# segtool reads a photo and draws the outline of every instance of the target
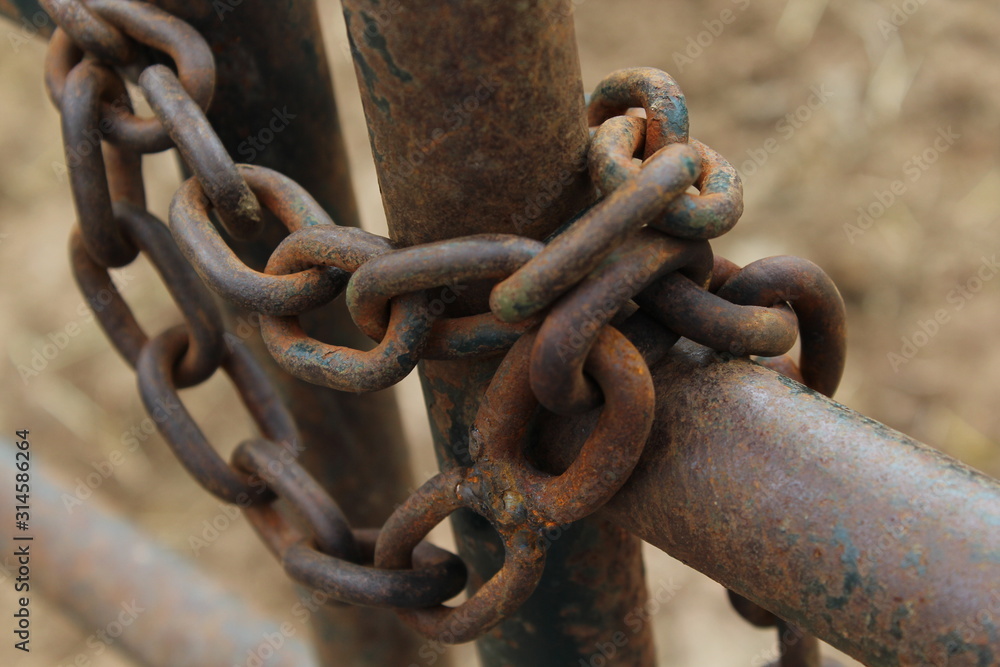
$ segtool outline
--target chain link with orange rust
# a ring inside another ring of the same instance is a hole
[[[271,169],[234,163],[205,117],[216,79],[211,52],[197,31],[175,17],[137,0],[41,0],[57,24],[45,69],[50,95],[62,114],[69,175],[79,222],[71,237],[73,273],[114,346],[137,372],[142,399],[150,412],[222,369],[232,380],[263,436],[240,444],[229,465],[216,453],[185,409],[157,426],[180,460],[201,485],[223,500],[240,505],[293,579],[346,603],[394,607],[427,636],[459,642],[477,638],[517,608],[535,588],[544,566],[543,530],[591,515],[622,487],[638,461],[654,420],[655,397],[649,368],[682,336],[734,356],[752,356],[824,393],[834,392],[844,364],[844,308],[835,286],[817,266],[799,258],[773,257],[740,268],[713,254],[708,241],[730,230],[743,212],[739,175],[717,152],[689,136],[685,97],[668,74],[649,68],[622,70],[601,81],[587,105],[591,128],[590,175],[603,198],[547,242],[506,234],[483,234],[405,248],[359,229],[338,226],[299,185]],[[472,466],[447,469],[424,484],[376,531],[351,529],[335,502],[295,460],[299,445],[294,422],[245,348],[226,340],[221,315],[205,286],[238,306],[261,314],[263,340],[279,365],[300,379],[349,392],[381,390],[402,380],[420,360],[504,356],[469,434]],[[461,506],[488,518],[504,539],[504,568],[458,608],[444,606],[464,585],[465,567],[458,558],[421,541],[434,526]],[[148,339],[109,277],[108,269],[127,265],[141,252],[149,257],[184,316],[185,323]],[[600,408],[600,417],[572,465],[555,475],[538,470],[527,461],[523,447],[537,405],[563,416]],[[170,203],[169,228],[145,209],[140,156],[175,146],[192,174]],[[377,344],[368,352],[317,341],[305,334],[297,318],[343,294],[354,323]],[[264,228],[267,211],[289,230],[261,273],[248,267],[233,253],[209,217],[214,213],[232,238],[252,239]],[[489,312],[453,319],[442,315],[468,284],[493,281]],[[152,119],[134,116],[123,78],[135,77],[154,113]],[[799,365],[783,355],[801,338]],[[273,501],[284,498],[288,513]]]

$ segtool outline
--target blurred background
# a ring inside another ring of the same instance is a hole
[[[692,134],[728,157],[744,177],[746,213],[733,231],[713,244],[717,252],[741,264],[774,254],[798,254],[819,264],[835,279],[847,303],[850,339],[847,372],[837,400],[995,476],[1000,476],[1000,411],[996,407],[1000,368],[1000,266],[995,263],[1000,241],[1000,5],[985,0],[876,2],[866,0],[761,2],[757,0],[573,0],[585,89],[615,69],[646,64],[672,73],[688,97]],[[42,87],[43,42],[13,40],[14,25],[0,23],[0,333],[9,363],[0,365],[4,390],[0,416],[4,438],[17,428],[30,428],[37,459],[69,490],[119,447],[122,434],[145,418],[131,372],[109,347],[95,323],[78,312],[82,302],[68,269],[66,239],[74,217],[68,186],[52,165],[63,161],[58,118]],[[730,611],[722,588],[652,548],[647,553],[650,586],[667,581],[679,586],[677,595],[654,616],[660,665],[759,665],[774,657],[774,633],[752,628]],[[88,500],[126,515],[159,541],[193,557],[189,538],[221,510],[181,469],[157,435],[145,439]],[[385,224],[339,4],[322,2],[323,26],[365,228],[385,235]],[[291,587],[242,518],[196,557],[197,565],[224,584],[245,592],[263,611],[280,617],[295,600]],[[92,665],[134,665],[115,649],[96,655],[85,642],[92,629],[77,628],[54,607],[38,600],[34,609],[34,650],[25,665],[62,665],[84,654]],[[217,419],[239,409],[227,383],[218,378],[184,394],[188,407],[225,454],[248,428],[242,419]],[[150,267],[141,262],[117,274],[123,292],[148,328],[159,331],[178,318]],[[397,388],[418,481],[436,471],[418,384],[413,376]],[[151,210],[162,217],[180,180],[172,155],[158,155],[145,160]],[[75,323],[80,331],[36,377],[19,373],[53,334]],[[12,609],[13,592],[3,584],[0,605]],[[466,648],[457,665],[475,664]],[[9,665],[7,642],[0,651]]]

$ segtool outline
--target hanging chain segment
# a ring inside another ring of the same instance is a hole
[[[217,211],[236,231],[245,220],[262,220],[253,189],[267,191],[262,202],[293,228],[332,223],[317,204],[289,180],[271,171],[234,165],[219,143],[200,142],[188,135],[194,128],[215,136],[200,110],[210,102],[215,76],[211,52],[199,34],[183,22],[147,4],[128,0],[80,4],[76,13],[106,24],[128,36],[126,44],[136,54],[121,64],[89,49],[90,41],[73,31],[88,30],[89,23],[66,22],[53,38],[47,60],[48,93],[61,111],[70,183],[79,223],[70,236],[71,260],[77,282],[116,349],[135,370],[144,406],[155,417],[167,406],[179,405],[168,419],[155,419],[162,435],[191,475],[211,494],[243,508],[292,577],[329,592],[334,599],[395,608],[422,607],[443,602],[458,593],[466,581],[465,565],[455,556],[424,543],[415,550],[415,569],[384,571],[372,568],[377,531],[351,529],[337,507],[296,459],[301,447],[294,421],[251,354],[235,336],[225,338],[221,312],[196,271],[201,267],[183,252],[196,253],[225,280],[239,280],[256,274],[240,262],[243,273],[226,272],[238,261],[209,222],[194,231],[216,242],[200,243],[195,233],[193,245],[177,246],[176,214],[173,231],[145,209],[140,155],[183,144],[197,147],[182,155],[197,175],[187,184],[203,207]],[[179,400],[177,390],[203,383],[220,368],[229,376],[263,437],[240,444],[230,465],[213,448]],[[148,337],[112,281],[108,270],[129,264],[141,252],[149,258],[183,314],[185,324]],[[181,74],[160,65],[146,66],[138,77],[157,116],[143,119],[132,115],[123,76],[164,54],[172,57]],[[312,280],[321,298],[336,296],[346,283],[346,274],[313,269],[293,287],[304,293],[303,280]],[[45,7],[56,16],[65,3],[49,3]],[[291,511],[283,513],[273,506],[279,497]],[[256,233],[249,223],[240,230],[245,237]],[[280,278],[266,276],[269,287]],[[97,300],[110,293],[110,303]]]
[[[622,70],[601,81],[587,106],[592,136],[588,168],[602,199],[547,242],[512,235],[483,234],[405,248],[362,230],[337,225],[301,187],[274,170],[234,163],[204,115],[216,82],[211,50],[197,32],[174,16],[136,0],[42,0],[59,25],[51,41],[45,76],[50,95],[62,115],[67,156],[83,141],[92,141],[85,159],[67,159],[79,225],[70,236],[74,274],[88,300],[108,289],[112,304],[94,310],[113,344],[138,375],[140,394],[150,412],[221,369],[230,377],[262,436],[239,444],[229,464],[217,453],[185,410],[157,425],[180,461],[207,491],[242,508],[291,578],[346,603],[390,607],[428,637],[455,642],[473,640],[500,622],[532,593],[546,561],[543,531],[593,514],[621,488],[638,462],[652,425],[656,402],[650,368],[681,335],[735,357],[752,355],[828,395],[836,389],[844,364],[844,306],[834,285],[818,267],[804,260],[778,256],[741,268],[713,254],[708,241],[730,230],[743,212],[739,174],[720,154],[689,136],[685,96],[669,74],[649,68]],[[399,383],[421,360],[504,356],[471,428],[470,466],[449,468],[422,485],[379,530],[351,528],[336,503],[299,463],[296,425],[248,351],[224,337],[221,314],[207,289],[262,316],[262,339],[279,365],[294,376],[339,390],[366,393]],[[504,567],[457,608],[443,606],[465,585],[465,566],[457,557],[421,541],[432,528],[462,506],[484,516],[502,536],[505,552]],[[128,265],[140,253],[149,257],[181,311],[185,324],[148,337],[111,281],[108,269]],[[524,454],[530,424],[539,407],[567,417],[599,408],[599,416],[576,457],[563,471],[542,471]],[[175,193],[167,226],[145,209],[140,156],[175,146],[193,175]],[[368,351],[312,339],[299,324],[300,315],[336,300],[342,292],[357,327],[377,344]],[[260,272],[238,259],[209,217],[214,213],[232,238],[254,239],[272,215],[289,231]],[[454,317],[448,309],[471,285],[491,284],[488,311]],[[124,80],[137,81],[155,116],[139,119],[133,112]],[[799,337],[803,343],[799,364],[784,356]]]

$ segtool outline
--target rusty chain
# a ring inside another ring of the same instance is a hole
[[[229,376],[262,435],[239,444],[229,464],[219,456],[186,411],[157,425],[182,464],[207,491],[242,508],[291,578],[342,602],[395,608],[408,623],[429,637],[459,642],[477,638],[518,607],[537,586],[545,560],[544,530],[583,518],[599,509],[629,478],[650,432],[656,402],[650,369],[681,335],[730,356],[750,356],[828,396],[837,388],[845,361],[844,306],[833,283],[818,267],[802,259],[775,256],[741,268],[714,254],[708,241],[729,231],[742,214],[742,186],[736,170],[718,153],[689,135],[685,97],[669,74],[650,68],[623,69],[602,80],[588,101],[590,175],[602,198],[547,242],[511,235],[483,234],[405,248],[363,230],[338,226],[305,190],[285,176],[266,168],[234,163],[205,117],[216,81],[211,49],[192,27],[156,7],[134,0],[41,0],[59,26],[51,40],[45,71],[50,96],[60,111],[78,225],[71,234],[71,259],[77,283],[92,305],[105,290],[113,299],[94,313],[116,349],[136,371],[142,400],[150,411],[222,370]],[[307,381],[350,392],[371,392],[396,384],[422,360],[504,356],[469,434],[472,465],[445,470],[425,483],[377,530],[351,528],[337,504],[297,461],[300,444],[292,418],[247,350],[227,341],[214,294],[262,316],[261,332],[268,351],[284,370]],[[456,608],[444,606],[466,583],[462,560],[423,541],[432,528],[461,506],[491,521],[506,547],[503,569]],[[539,405],[562,416],[600,408],[600,416],[574,462],[555,476],[536,469],[523,452],[530,422]],[[183,314],[184,324],[148,337],[111,280],[108,269],[125,266],[141,254],[148,256]],[[171,202],[168,226],[146,210],[140,156],[175,146],[192,174]],[[311,339],[297,318],[343,295],[355,325],[377,344],[366,352]],[[213,213],[234,239],[258,236],[269,213],[289,231],[261,273],[241,262],[211,221]],[[446,307],[469,283],[494,282],[487,312],[445,319]],[[124,81],[137,81],[154,115],[146,119],[134,115]],[[754,623],[766,613],[741,600],[736,608]],[[797,363],[786,355],[798,338],[802,349]]]

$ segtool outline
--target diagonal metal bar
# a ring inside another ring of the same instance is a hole
[[[160,546],[129,522],[101,508],[93,498],[85,501],[59,487],[43,466],[36,463],[31,472],[31,542],[14,542],[14,525],[8,521],[0,533],[6,544],[28,545],[32,567],[49,575],[33,580],[42,595],[71,617],[89,634],[89,641],[66,664],[95,664],[95,658],[113,646],[146,666],[258,664],[262,667],[312,667],[317,664],[311,647],[300,639],[302,615],[311,613],[308,599],[298,607],[298,617],[289,609],[285,618],[270,620],[256,612],[252,602],[224,588],[188,560]],[[14,448],[8,441],[0,441],[0,475],[12,481],[17,473]],[[0,558],[0,581],[10,586],[19,566],[12,552]],[[16,502],[12,492],[0,496],[0,511],[13,514]]]

